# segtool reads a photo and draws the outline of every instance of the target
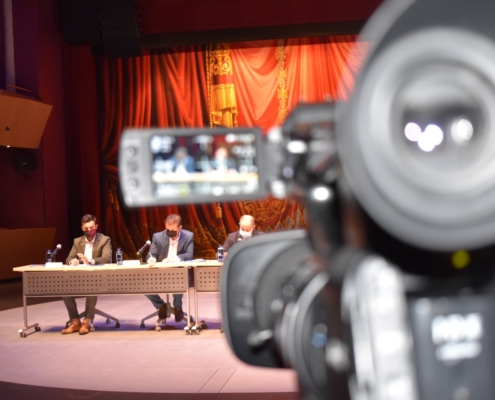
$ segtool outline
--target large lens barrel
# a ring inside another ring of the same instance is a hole
[[[493,3],[480,0],[469,2],[436,0],[412,2],[410,7],[392,23],[387,33],[382,36],[382,19],[376,18],[369,28],[367,39],[376,42],[357,84],[355,93],[338,127],[337,141],[346,176],[356,197],[372,218],[386,230],[406,243],[429,250],[448,251],[477,248],[493,244],[495,240],[495,39]]]

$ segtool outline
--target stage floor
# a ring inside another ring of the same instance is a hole
[[[103,317],[95,316],[96,331],[86,335],[72,334],[63,336],[60,332],[68,318],[62,300],[28,306],[28,324],[38,322],[43,330],[28,334],[27,338],[21,338],[17,330],[23,326],[22,308],[14,308],[0,312],[0,380],[8,390],[0,393],[0,400],[10,393],[13,397],[23,387],[70,389],[71,395],[66,391],[67,398],[99,398],[103,399],[130,398],[156,398],[150,394],[169,394],[159,398],[182,399],[296,399],[297,385],[295,372],[291,370],[281,370],[251,367],[240,362],[229,348],[224,334],[220,332],[221,318],[219,294],[215,293],[199,294],[199,318],[207,321],[208,327],[198,335],[187,335],[183,329],[186,323],[175,323],[172,316],[160,332],[154,331],[155,319],[148,320],[145,330],[139,327],[141,318],[153,312],[152,304],[143,296],[101,296],[98,300],[97,308],[119,319],[121,326],[115,329],[115,323],[107,324]],[[64,397],[56,391],[51,394],[47,390],[45,398]],[[39,390],[33,390],[33,395],[39,399],[44,398]],[[84,310],[84,299],[77,299],[80,311]],[[124,393],[137,395],[126,397]],[[115,396],[104,395],[112,392]]]

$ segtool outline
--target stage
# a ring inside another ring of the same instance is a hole
[[[158,333],[154,328],[154,320],[148,320],[144,330],[139,327],[141,318],[153,312],[152,304],[142,295],[99,296],[97,308],[118,318],[121,324],[120,328],[115,328],[115,323],[107,324],[103,317],[95,316],[95,331],[83,336],[78,334],[62,335],[60,332],[68,318],[62,300],[30,305],[32,300],[28,299],[28,323],[39,322],[41,332],[30,331],[26,338],[21,338],[17,330],[23,326],[22,307],[0,311],[0,399],[18,399],[31,397],[39,399],[150,399],[236,399],[269,399],[280,400],[297,399],[297,385],[295,372],[291,370],[279,370],[251,367],[240,362],[229,349],[224,333],[220,333],[221,319],[219,293],[204,293],[199,295],[199,315],[209,326],[198,335],[186,335],[183,329],[186,323],[175,323],[172,316]],[[83,309],[83,299],[77,299],[79,310]]]

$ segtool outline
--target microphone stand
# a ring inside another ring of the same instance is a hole
[[[137,250],[137,254],[140,258],[140,264],[142,265],[146,265],[147,263],[144,258],[144,254],[143,254],[145,249],[149,247],[151,245],[151,241],[148,240],[143,247],[141,247],[138,252]]]
[[[139,253],[140,252],[136,253],[140,256],[140,263],[141,265],[145,265],[148,263],[144,260],[144,256],[143,252]]]

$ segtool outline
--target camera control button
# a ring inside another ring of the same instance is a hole
[[[136,156],[137,154],[137,148],[135,147],[127,147],[125,150],[125,152],[126,156],[131,157]]]
[[[136,172],[138,169],[138,164],[134,161],[128,161],[127,163],[127,167],[130,172]]]

